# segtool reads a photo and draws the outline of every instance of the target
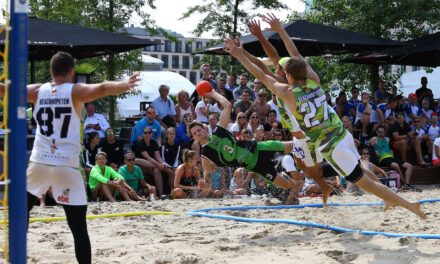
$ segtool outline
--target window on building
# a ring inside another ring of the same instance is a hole
[[[156,40],[154,41],[158,44],[155,45],[155,50],[156,52],[160,52],[161,50],[161,41],[160,40]]]
[[[184,45],[186,46],[185,49],[186,53],[192,53],[192,42],[188,42]]]
[[[179,68],[179,56],[173,55],[172,58],[172,68],[175,69]]]
[[[143,49],[146,51],[150,51],[150,46],[148,46]]]
[[[172,50],[172,42],[168,40],[166,40],[165,43],[165,52],[171,52]]]
[[[183,56],[183,62],[182,60],[183,68],[185,69],[189,69],[189,56]]]
[[[198,50],[202,50],[203,47],[203,43],[201,42],[196,42],[196,49]]]
[[[176,52],[182,52],[182,41],[177,41],[176,44]]]
[[[197,73],[192,71],[191,73],[190,71],[190,82],[194,84],[196,84],[197,78]]]
[[[184,77],[186,78],[186,71],[179,71],[179,74]]]
[[[198,64],[200,60],[200,57],[198,56],[194,56],[193,59],[193,66]]]
[[[169,56],[167,55],[163,55],[162,54],[161,59],[164,63],[163,66],[164,68],[168,68],[169,66],[168,67]]]
[[[406,71],[406,65],[401,65],[400,68],[402,73],[405,73]]]
[[[156,54],[150,54],[151,57],[158,58],[158,55]]]

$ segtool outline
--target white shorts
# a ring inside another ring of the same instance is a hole
[[[316,149],[316,156],[317,162],[322,162],[325,158],[333,168],[341,175],[345,177],[351,174],[359,162],[360,156],[354,144],[354,140],[351,134],[347,131],[345,136],[342,140],[337,143],[338,144],[329,150],[330,151],[323,152],[328,143],[321,146]]]
[[[301,159],[305,167],[313,167],[315,164],[310,152],[307,142],[310,138],[304,138],[300,139],[294,138],[293,141],[293,148],[294,156],[299,159]]]
[[[29,165],[27,169],[27,191],[32,194],[40,198],[52,187],[52,191],[53,197],[57,203],[68,205],[86,205],[87,202],[85,186],[81,172],[77,169],[66,167],[50,166],[37,163],[29,162]]]

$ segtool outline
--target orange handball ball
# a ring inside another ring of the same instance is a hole
[[[204,81],[201,81],[196,85],[196,89],[199,95],[204,96],[205,96],[205,93],[212,91],[212,87],[210,83],[208,81],[202,80]]]

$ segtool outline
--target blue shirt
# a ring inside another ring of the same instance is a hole
[[[229,87],[228,83],[227,85],[226,83],[225,88],[232,92],[236,89],[234,88],[236,88],[238,87],[234,85],[233,87]]]
[[[177,128],[176,131],[176,136],[174,141],[176,144],[187,143],[188,143],[190,139],[187,135],[186,132],[187,132],[187,128],[184,123],[185,122],[181,122]]]
[[[136,124],[132,134],[132,136],[130,140],[130,146],[131,146],[136,142],[138,141],[138,136],[143,138],[143,130],[147,127],[151,127],[152,131],[153,131],[152,140],[156,140],[156,138],[161,138],[161,128],[160,124],[157,120],[153,120],[153,123],[151,124],[148,122],[146,117],[144,117]]]
[[[383,104],[379,104],[377,107],[381,110],[383,114],[385,119],[388,119],[390,116],[395,117],[395,115],[393,109],[389,109],[387,108],[387,104],[385,103],[381,103]]]
[[[413,115],[417,116],[421,117],[423,112],[422,109],[418,103],[417,103],[413,106],[409,103],[408,102],[403,105],[405,120],[408,123],[412,121],[414,121],[410,116],[410,114],[415,114]]]
[[[167,97],[167,99],[165,102],[160,96],[154,100],[151,105],[155,108],[156,112],[156,115],[160,118],[158,119],[163,119],[164,117],[168,115],[172,116],[176,115],[174,103],[171,99]]]
[[[358,108],[357,109],[356,118],[355,122],[356,122],[362,118],[364,114],[363,112],[367,109],[366,108],[363,104],[359,104]],[[377,108],[377,107],[374,103],[370,102],[369,101],[370,107],[371,105],[372,110],[376,110]],[[371,113],[370,116],[371,118]]]
[[[242,93],[245,89],[249,90],[251,98],[250,97],[250,101],[255,101],[256,97],[254,90],[251,89],[246,86],[247,87],[238,86],[240,87],[235,88],[233,92],[234,99],[236,100],[236,101],[241,99]]]

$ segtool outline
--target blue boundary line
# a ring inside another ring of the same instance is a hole
[[[371,231],[357,230],[338,227],[311,222],[307,222],[284,219],[260,219],[239,217],[220,215],[204,213],[204,212],[215,211],[238,210],[251,210],[255,209],[274,210],[279,209],[302,208],[318,207],[319,208],[323,207],[323,204],[306,204],[302,205],[280,206],[271,206],[273,207],[265,206],[241,207],[206,208],[185,213],[187,215],[193,215],[205,217],[246,222],[265,223],[278,223],[293,224],[301,226],[313,227],[317,228],[326,229],[338,232],[349,233],[360,233],[366,235],[381,235],[389,237],[416,237],[426,239],[440,239],[440,234],[405,234]],[[383,205],[384,203],[332,203],[327,206],[370,206]],[[421,200],[420,203],[427,203],[440,202],[440,199],[432,199],[428,200]]]

